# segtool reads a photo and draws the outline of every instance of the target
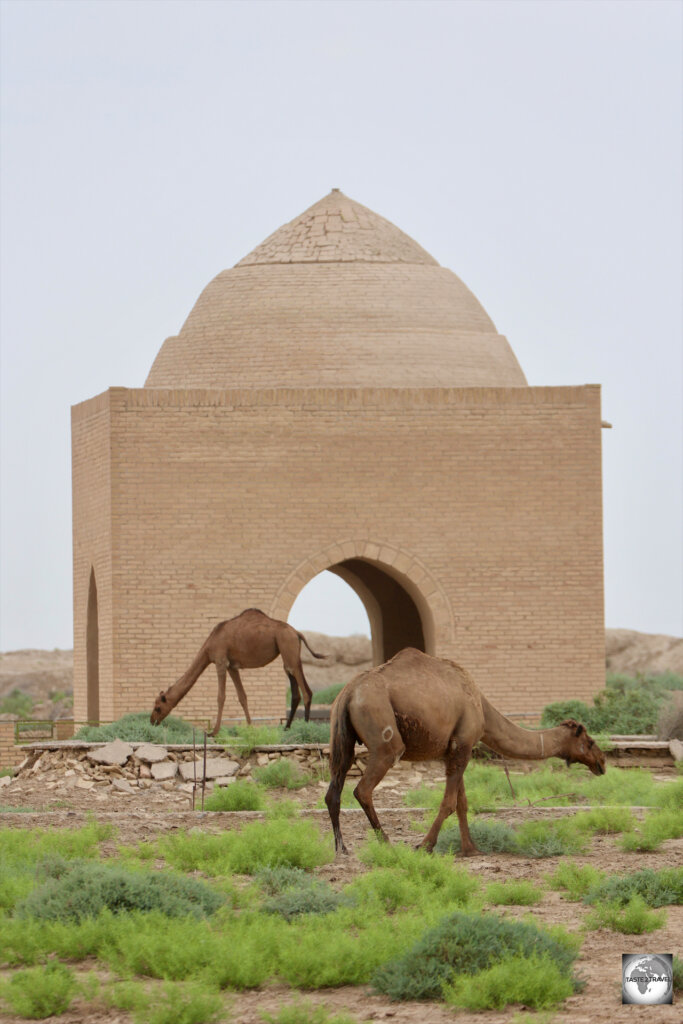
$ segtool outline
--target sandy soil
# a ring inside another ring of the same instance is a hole
[[[113,822],[117,829],[116,840],[104,845],[104,853],[114,854],[118,843],[135,843],[194,826],[214,832],[240,827],[243,822],[260,816],[255,812],[238,814],[192,811],[187,794],[142,790],[133,796],[124,794],[99,801],[97,792],[75,790],[62,800],[30,780],[16,780],[1,793],[0,826],[16,828],[71,828],[81,826],[91,814],[101,821]],[[666,927],[642,938],[607,931],[587,932],[576,968],[587,984],[584,991],[570,998],[552,1020],[558,1024],[617,1024],[639,1020],[648,1024],[678,1024],[681,1020],[681,1006],[642,1007],[621,1005],[621,953],[642,952],[683,954],[683,907],[668,907]],[[262,1013],[276,1013],[282,1005],[297,1000],[323,1005],[331,1012],[347,1011],[356,1021],[385,1020],[401,1024],[484,1024],[507,1024],[520,1009],[475,1014],[451,1011],[436,1003],[394,1003],[363,988],[344,988],[299,995],[280,985],[233,995],[230,1019],[234,1024],[263,1024]],[[589,853],[575,858],[579,863],[591,863],[613,874],[683,863],[683,840],[670,840],[654,853],[637,854],[620,851],[612,837],[594,837]],[[410,824],[423,818],[421,810],[402,807],[403,793],[417,783],[415,774],[398,772],[377,794],[378,813],[391,839],[417,843],[419,835]],[[485,882],[508,879],[541,881],[556,868],[561,858],[533,860],[511,855],[478,855],[463,862]],[[351,854],[319,869],[319,875],[339,887],[366,869],[353,853],[365,839],[369,827],[361,811],[342,811],[342,829]],[[580,930],[587,912],[583,906],[564,899],[560,892],[544,891],[543,901],[532,911],[541,922],[561,924],[570,930]],[[120,1011],[103,1011],[75,1004],[72,1010],[56,1019],[62,1024],[129,1024],[130,1016]],[[330,833],[326,812],[315,807],[325,789],[324,784],[313,784],[294,795],[325,835]],[[569,809],[517,807],[499,812],[495,818],[513,823],[533,817],[550,817],[574,812]],[[435,781],[441,772],[435,764],[421,773],[424,781]],[[497,908],[515,919],[524,915],[527,908]],[[20,1018],[4,1017],[5,1024],[18,1024]]]

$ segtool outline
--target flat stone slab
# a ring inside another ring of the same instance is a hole
[[[117,739],[112,742],[106,744],[101,748],[88,751],[88,757],[93,763],[122,766],[134,752],[132,745]]]
[[[208,779],[218,778],[235,775],[239,769],[239,763],[233,760],[222,758],[207,758],[205,778]],[[202,780],[203,764],[203,759],[196,759],[196,762],[183,762],[180,766],[180,771],[184,780],[189,781],[194,781],[195,775],[195,765],[196,767],[196,779]]]
[[[118,791],[131,795],[137,792],[126,780],[122,779],[112,779],[111,786]]]
[[[674,738],[669,741],[669,750],[675,761],[683,761],[683,741],[676,738]]]
[[[152,764],[151,769],[151,774],[152,778],[158,781],[165,781],[175,778],[177,771],[177,763],[169,760],[158,763]]]
[[[165,760],[168,756],[168,752],[165,746],[150,743],[146,743],[136,747],[134,752],[136,757],[140,760],[150,764],[154,764]]]

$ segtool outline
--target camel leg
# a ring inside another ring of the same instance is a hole
[[[390,768],[394,766],[404,752],[405,747],[399,735],[396,735],[391,742],[384,742],[381,749],[371,751],[366,769],[354,791],[354,795],[363,809],[369,821],[379,838],[388,842],[388,838],[382,828],[373,804],[372,795],[375,788]]]
[[[471,755],[471,747],[456,747],[454,753],[446,758],[446,786],[444,796],[435,819],[420,847],[428,852],[432,852],[445,819],[457,809],[461,838],[462,856],[468,856],[478,852],[471,839],[467,819],[467,805],[463,777]]]
[[[310,708],[312,700],[312,692],[305,678],[300,660],[299,663],[290,669],[285,661],[285,670],[290,680],[292,687],[292,699],[289,719],[286,728],[290,726],[295,710],[298,705],[300,700],[300,696],[303,696],[305,713],[304,717],[305,721],[309,721],[310,715]],[[294,700],[295,688],[296,683],[296,706]]]
[[[287,672],[288,678],[290,682],[291,692],[290,708],[286,724],[284,729],[289,729],[300,701],[299,687],[295,678],[291,673]]]
[[[228,671],[235,688],[238,699],[244,711],[247,724],[251,725],[251,718],[249,712],[246,695],[238,670],[229,666]]]
[[[218,683],[217,708],[217,718],[213,730],[208,734],[215,737],[219,733],[226,694],[226,684],[227,664],[224,662],[216,662],[216,667]]]
[[[331,780],[326,794],[325,799],[333,829],[335,844],[335,853],[347,854],[348,851],[344,844],[339,823],[340,813],[341,796],[346,776],[353,762],[355,750],[355,741],[352,735],[350,742],[343,751],[338,765],[331,775]]]

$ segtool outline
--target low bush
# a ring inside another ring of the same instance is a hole
[[[264,794],[262,789],[252,781],[244,780],[237,780],[227,786],[216,787],[210,795],[205,799],[205,809],[211,811],[256,811],[265,809],[266,803]]]
[[[683,806],[683,778],[679,778],[667,783],[657,789],[653,795],[653,804],[662,810],[679,811]]]
[[[655,734],[662,705],[670,699],[669,691],[683,688],[683,678],[670,673],[633,677],[608,673],[605,688],[597,694],[591,706],[575,700],[556,702],[547,706],[543,712],[541,722],[546,727],[557,725],[569,717],[582,722],[590,733],[606,733],[628,735]]]
[[[356,1024],[356,1019],[344,1013],[330,1015],[329,1011],[323,1006],[308,1002],[296,1001],[280,1008],[275,1015],[261,1011],[262,1020],[268,1024]]]
[[[626,934],[643,934],[663,927],[666,922],[666,913],[662,910],[657,911],[649,910],[642,896],[638,895],[632,895],[626,904],[619,902],[601,902],[596,904],[586,919],[586,927],[592,930],[606,928]]]
[[[73,971],[57,961],[43,966],[33,967],[15,972],[0,988],[0,997],[15,1014],[28,1019],[40,1019],[64,1013],[70,1006],[78,990],[78,983]]]
[[[674,955],[673,960],[673,981],[674,989],[677,993],[683,991],[683,960]]]
[[[51,879],[36,889],[16,907],[15,917],[60,921],[78,921],[88,917],[97,917],[105,908],[116,914],[139,910],[145,912],[156,910],[165,915],[178,917],[193,916],[199,917],[213,914],[224,901],[220,895],[200,881],[167,872],[163,874],[128,870],[122,867],[94,862],[63,863],[63,867],[52,865]]]
[[[148,742],[162,744],[187,744],[193,742],[193,732],[197,744],[203,744],[204,730],[176,716],[170,715],[157,726],[151,725],[149,712],[138,712],[125,715],[113,723],[98,726],[92,725],[83,726],[75,734],[73,738],[89,742],[112,741],[118,738],[126,742]],[[208,736],[208,743],[215,742],[212,736]]]
[[[526,821],[515,830],[516,852],[520,854],[534,858],[540,858],[554,856],[563,856],[580,852],[585,848],[586,842],[585,835],[574,829],[572,819],[562,819],[554,821]]]
[[[233,750],[240,755],[246,756],[252,752],[255,747],[261,746],[278,745],[283,743],[283,729],[279,726],[271,726],[235,725],[221,728],[215,741]]]
[[[604,877],[604,873],[591,865],[578,866],[574,861],[562,861],[558,866],[555,872],[547,878],[552,889],[563,889],[567,891],[569,899],[575,901],[581,900],[593,887],[598,885]]]
[[[374,988],[395,1000],[440,999],[445,986],[464,976],[471,977],[501,961],[517,956],[529,957],[534,955],[548,957],[563,975],[571,979],[571,967],[576,955],[576,949],[527,922],[512,922],[492,914],[478,915],[456,912],[447,916],[435,927],[427,931],[406,954],[385,964],[371,978]]]
[[[324,744],[329,743],[330,737],[330,726],[329,722],[317,720],[311,720],[307,722],[303,719],[295,718],[289,730],[284,731],[281,742],[286,743],[317,743]]]
[[[591,904],[602,902],[625,904],[635,895],[641,896],[648,908],[656,908],[668,905],[679,905],[683,903],[683,868],[678,867],[659,870],[645,869],[627,876],[609,876],[593,883],[583,896],[584,902]]]
[[[638,829],[624,834],[619,842],[624,850],[644,852],[657,849],[665,841],[672,838],[679,838],[683,833],[683,811],[663,809],[651,812],[645,818]]]
[[[284,757],[279,759],[271,761],[266,765],[253,769],[253,778],[267,789],[280,788],[286,788],[292,790],[298,789],[309,784],[311,780],[309,776],[301,771],[300,767]]]
[[[31,715],[34,705],[34,699],[29,695],[15,688],[8,694],[0,700],[0,714],[5,714],[16,715],[20,718],[27,718]]]
[[[234,873],[253,874],[261,868],[283,865],[310,869],[333,859],[332,845],[328,836],[324,842],[313,823],[285,818],[273,818],[265,821],[249,823],[240,830],[216,835],[198,832],[165,837],[158,842],[159,853],[172,865],[182,871],[200,870],[209,875],[216,876]]]
[[[476,819],[470,823],[470,833],[475,846],[484,853],[517,852],[517,846],[515,834],[512,828],[501,822]],[[436,853],[458,853],[461,849],[460,833],[458,824],[454,823],[442,829],[435,847]]]
[[[574,829],[587,834],[614,834],[632,830],[636,820],[630,809],[626,807],[597,807],[587,811],[580,812],[571,818],[571,824]]]
[[[573,829],[570,821],[527,821],[514,830],[500,821],[475,820],[470,825],[470,833],[475,846],[483,853],[504,852],[513,853],[535,858],[566,855],[580,851],[585,844],[585,838],[577,831]],[[434,850],[439,853],[461,852],[461,845],[459,827],[456,823],[441,831]]]
[[[313,703],[318,704],[324,704],[331,705],[344,687],[345,683],[338,683],[317,691],[313,695]]]
[[[486,887],[485,894],[486,901],[494,905],[534,905],[542,900],[542,893],[534,883],[527,881],[492,882]]]
[[[336,892],[327,881],[316,879],[303,872],[303,877],[295,884],[288,887],[264,901],[262,905],[264,912],[272,914],[278,914],[287,920],[306,914],[328,914],[335,910],[346,898],[343,894]]]
[[[545,1009],[554,1007],[574,993],[573,980],[546,955],[533,955],[529,957],[519,956],[509,957],[470,977],[461,977],[444,986],[444,999],[448,1004],[458,1008],[480,1011],[491,1009],[502,1009],[509,1005],[519,1003],[538,1009]]]
[[[113,983],[105,992],[104,999],[106,1005],[132,1013],[134,1024],[208,1024],[224,1016],[224,1001],[220,993],[208,989],[205,982],[164,983],[149,990],[138,983],[130,982]]]

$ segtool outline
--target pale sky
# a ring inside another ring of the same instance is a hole
[[[602,384],[602,415],[615,429],[603,432],[606,625],[678,635],[683,631],[682,541],[681,148],[681,3],[657,0],[422,2],[219,2],[4,0],[1,5],[1,308],[0,649],[72,647],[70,406],[114,386],[141,387],[163,339],[177,333],[206,283],[334,187],[395,223],[470,287],[510,343],[531,385]],[[332,577],[333,589],[319,593],[295,616],[298,627],[340,633],[365,631],[366,623]],[[216,620],[240,610],[220,608]]]

